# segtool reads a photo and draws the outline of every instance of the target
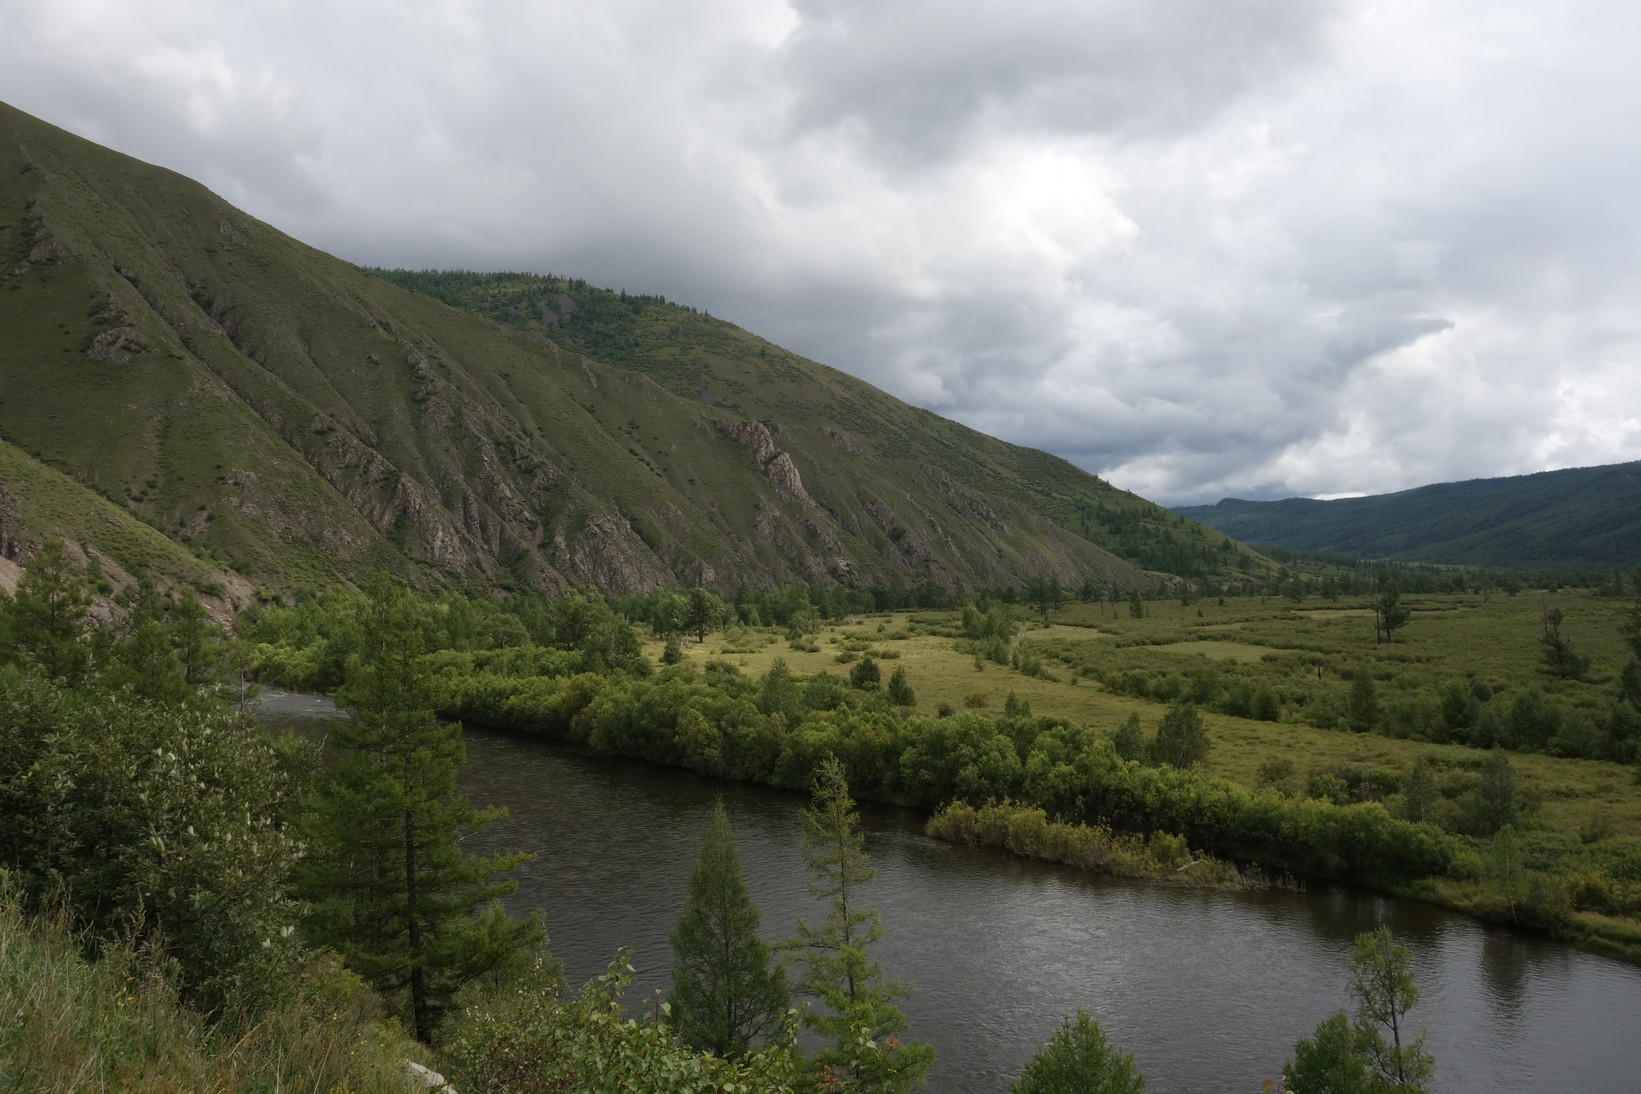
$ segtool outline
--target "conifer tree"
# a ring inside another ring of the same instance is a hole
[[[318,789],[309,819],[311,853],[304,869],[306,894],[314,905],[308,928],[315,942],[333,946],[380,991],[403,1002],[413,1034],[426,1042],[453,993],[466,981],[502,966],[541,938],[539,920],[512,921],[493,902],[516,886],[496,876],[528,859],[526,854],[468,857],[459,848],[459,838],[505,814],[501,809],[476,809],[455,792],[456,775],[466,756],[459,725],[439,722],[431,708],[422,664],[424,619],[407,592],[384,578],[372,583],[363,631],[363,646],[351,660],[338,701],[351,715],[333,734],[341,759]]]
[[[86,613],[93,601],[85,574],[70,561],[60,540],[45,542],[29,561],[19,579],[13,601],[7,607],[5,643],[11,651],[38,665],[46,677],[76,683],[85,672],[89,649],[84,641]]]
[[[1080,1009],[1074,1018],[1066,1019],[1047,1045],[1029,1061],[1019,1080],[1011,1086],[1011,1094],[1141,1094],[1146,1084],[1131,1055],[1109,1042],[1097,1020]]]
[[[932,1045],[900,1039],[909,1023],[893,1002],[908,995],[909,988],[887,977],[870,955],[870,947],[882,937],[883,925],[877,912],[864,904],[861,889],[876,874],[866,853],[842,763],[830,755],[821,763],[812,786],[812,804],[802,811],[804,858],[812,876],[810,892],[828,901],[828,918],[816,927],[799,920],[796,937],[787,944],[801,969],[796,991],[819,1002],[805,1013],[804,1024],[831,1043],[816,1055],[816,1064],[833,1077],[844,1076],[864,1090],[897,1091],[920,1088],[935,1057]]]
[[[897,667],[891,676],[887,688],[886,694],[892,706],[916,706],[916,697],[904,667]]]
[[[721,799],[716,803],[697,867],[689,879],[683,911],[670,940],[675,954],[670,1001],[672,1022],[679,1035],[693,1047],[727,1057],[740,1056],[759,1043],[771,1042],[779,1035],[790,1001],[783,969],[771,966],[769,947],[758,934],[759,914],[746,889],[737,849]]]

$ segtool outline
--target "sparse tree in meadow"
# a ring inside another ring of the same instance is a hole
[[[1058,578],[1052,575],[1033,577],[1029,582],[1027,588],[1027,599],[1040,614],[1044,625],[1048,623],[1050,614],[1060,609],[1064,603],[1064,591]]]
[[[706,589],[699,587],[692,587],[687,594],[688,606],[686,616],[686,627],[697,635],[697,642],[704,642],[706,634],[720,626],[726,613],[726,606],[720,597]]]
[[[1547,607],[1542,611],[1540,643],[1547,671],[1557,679],[1582,680],[1590,668],[1590,658],[1575,649],[1569,637],[1564,634],[1562,629],[1565,621],[1565,612],[1559,607]]]
[[[1394,632],[1407,624],[1410,618],[1410,610],[1400,602],[1401,591],[1394,578],[1387,573],[1381,573],[1379,578],[1380,594],[1373,602],[1376,626],[1376,644],[1394,642]]]
[[[1378,725],[1379,715],[1376,689],[1371,672],[1366,665],[1358,665],[1353,673],[1351,687],[1347,698],[1346,713],[1346,722],[1350,729],[1360,733],[1370,732]]]
[[[897,667],[888,682],[886,693],[890,703],[895,706],[911,707],[916,705],[916,697],[904,667]]]
[[[1416,823],[1432,819],[1440,795],[1431,771],[1431,766],[1426,757],[1420,756],[1415,762],[1404,782],[1399,812],[1402,819]]]
[[[1210,743],[1201,718],[1194,703],[1186,702],[1171,709],[1163,718],[1147,749],[1149,760],[1154,763],[1166,764],[1183,770],[1203,762],[1208,754]]]

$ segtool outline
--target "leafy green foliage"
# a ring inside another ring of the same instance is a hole
[[[790,1001],[783,970],[771,966],[769,949],[758,933],[760,914],[746,891],[737,848],[721,800],[716,803],[697,867],[691,875],[678,925],[670,938],[675,956],[670,997],[671,1019],[681,1038],[695,1048],[726,1057],[744,1056],[754,1045],[776,1041],[782,1031]]]
[[[1147,747],[1147,757],[1151,762],[1165,764],[1183,770],[1204,762],[1210,749],[1210,743],[1200,715],[1197,711],[1194,703],[1188,702],[1172,708],[1163,718]]]
[[[85,643],[86,613],[93,601],[88,582],[81,570],[68,560],[62,542],[53,541],[43,544],[25,568],[12,599],[5,607],[5,641],[12,654],[36,665],[48,677],[75,684],[85,672],[89,650]]]
[[[1284,1067],[1294,1092],[1334,1094],[1417,1094],[1425,1090],[1436,1065],[1424,1048],[1425,1033],[1408,1028],[1407,1015],[1420,997],[1407,949],[1396,942],[1387,926],[1358,936],[1347,962],[1347,988],[1355,1003],[1354,1021],[1337,1011],[1320,1023],[1313,1037],[1296,1043],[1295,1060]]]
[[[8,1016],[0,1036],[0,1074],[7,1089],[38,1091],[165,1091],[186,1094],[215,1094],[227,1090],[302,1089],[377,1094],[404,1094],[405,1061],[419,1053],[401,1032],[381,1021],[367,989],[329,957],[310,958],[295,982],[255,1014],[231,1013],[207,1022],[198,1011],[178,1000],[164,947],[156,944],[134,952],[115,940],[88,957],[60,908],[26,917],[20,893],[0,880],[0,1012]]]
[[[917,701],[915,693],[909,682],[908,674],[903,666],[897,666],[895,670],[891,675],[886,691],[886,695],[890,703],[895,706],[908,707],[914,707]]]
[[[1373,603],[1376,627],[1376,641],[1387,643],[1394,641],[1394,633],[1406,625],[1411,617],[1411,610],[1401,603],[1401,591],[1395,579],[1387,574],[1382,574],[1379,580],[1381,588],[1379,596]]]
[[[1569,636],[1563,633],[1562,628],[1565,621],[1565,612],[1558,607],[1544,609],[1542,623],[1542,632],[1540,638],[1546,669],[1553,676],[1560,679],[1581,680],[1588,674],[1591,662],[1590,658],[1575,649]]]
[[[622,1091],[626,1094],[730,1094],[740,1091],[792,1094],[804,1076],[791,1028],[773,1044],[732,1061],[690,1049],[664,1020],[629,1018],[622,1000],[634,974],[626,951],[618,953],[605,974],[585,985],[573,999],[563,1000],[564,984],[557,970],[539,962],[530,974],[492,989],[477,984],[464,995],[459,1013],[452,1017],[441,1050],[453,1063],[456,1089],[504,1092],[544,1090]]]
[[[1130,1055],[1108,1041],[1099,1022],[1080,1009],[1074,1017],[1065,1020],[1046,1046],[1036,1054],[1010,1089],[1011,1094],[1138,1094],[1145,1089],[1144,1079]]]
[[[285,780],[268,742],[243,728],[227,713],[210,708],[166,706],[96,691],[74,691],[10,670],[0,672],[0,845],[26,895],[37,903],[64,892],[75,920],[101,939],[133,938],[163,947],[174,965],[177,988],[203,1014],[262,1007],[289,987],[299,954],[293,932],[300,912],[287,891],[300,848],[286,825]]]

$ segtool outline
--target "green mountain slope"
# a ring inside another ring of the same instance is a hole
[[[1304,551],[1346,554],[1356,557],[1501,567],[1586,566],[1631,568],[1641,562],[1641,461],[1623,464],[1433,485],[1387,495],[1325,501],[1295,498],[1270,503],[1227,499],[1214,505],[1178,508],[1176,512],[1247,542]]]
[[[1107,545],[1145,566],[1166,557],[1199,574],[1262,564],[1228,544],[1053,457],[979,435],[686,309],[646,302],[598,346],[588,344],[586,319],[558,330],[516,329],[410,291],[286,237],[181,176],[111,152],[0,105],[0,438],[184,545],[272,588],[325,584],[384,567],[417,579],[476,587],[524,584],[551,589],[591,583],[616,593],[677,584],[800,580],[975,587],[1044,574],[1134,584],[1148,580]],[[578,288],[590,317],[610,294]]]

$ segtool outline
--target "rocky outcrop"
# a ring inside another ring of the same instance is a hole
[[[788,454],[777,449],[769,429],[761,421],[749,420],[720,423],[720,429],[728,436],[749,449],[765,475],[784,497],[810,505],[815,504],[803,485],[798,470]]]

